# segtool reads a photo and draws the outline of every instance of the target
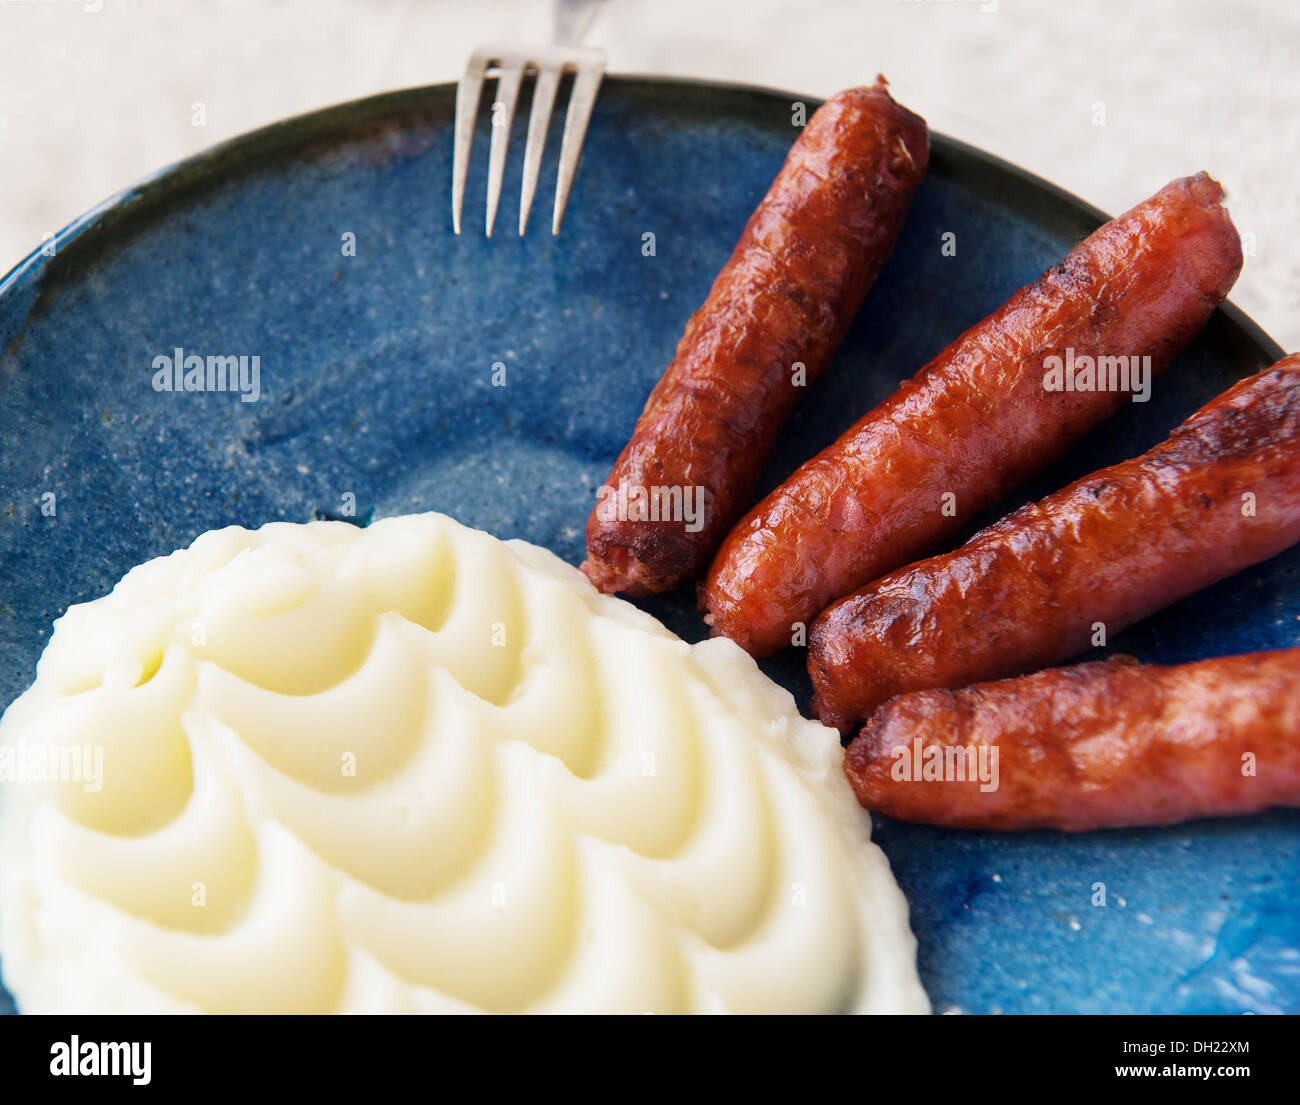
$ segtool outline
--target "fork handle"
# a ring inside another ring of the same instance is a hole
[[[555,45],[579,45],[585,36],[601,0],[557,0],[555,7],[553,39]]]

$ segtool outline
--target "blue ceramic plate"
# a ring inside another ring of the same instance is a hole
[[[34,254],[0,284],[0,698],[7,704],[29,683],[52,622],[69,604],[102,595],[130,566],[185,545],[208,528],[340,515],[353,494],[359,520],[434,508],[501,536],[540,542],[576,564],[588,511],[648,392],[794,139],[790,96],[736,87],[613,77],[602,88],[561,236],[545,233],[551,193],[544,182],[528,238],[511,234],[519,168],[515,163],[496,239],[481,236],[487,120],[476,147],[464,237],[452,236],[448,204],[454,88],[445,86],[389,94],[280,124],[218,147],[122,193],[59,234],[52,256]],[[877,835],[911,904],[922,978],[938,1011],[1300,1011],[1300,813],[1264,816],[1080,836],[957,832],[878,820]],[[770,487],[1104,220],[1080,201],[987,155],[936,135],[932,162],[898,246],[832,368],[794,416],[765,477]],[[1092,469],[1142,452],[1205,400],[1282,352],[1235,309],[1223,310],[1156,386],[1152,402],[1128,408],[978,524]],[[1150,660],[1175,661],[1300,642],[1300,550],[1221,583],[1124,634],[1113,646]],[[260,398],[154,392],[153,359],[175,350],[260,357]],[[703,626],[686,591],[645,604],[679,633],[698,640]],[[802,656],[791,653],[764,665],[806,704]],[[553,181],[560,120],[556,118],[542,179]],[[956,257],[941,255],[940,234],[956,233]],[[505,365],[507,387],[492,387],[494,365]],[[41,511],[44,493],[55,493],[54,517]],[[1202,167],[1177,163],[1170,177]]]

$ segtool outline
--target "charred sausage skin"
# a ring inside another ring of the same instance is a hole
[[[888,701],[863,727],[846,752],[845,770],[861,804],[898,819],[962,828],[997,830],[1058,829],[1073,832],[1112,827],[1162,825],[1193,818],[1247,814],[1277,806],[1300,806],[1300,649],[1292,648],[1162,668],[1120,657],[962,689],[913,692]],[[992,764],[996,748],[995,786],[956,779],[958,761]],[[924,778],[926,758],[943,777]]]
[[[652,393],[605,486],[613,489],[702,488],[703,520],[644,519],[629,511],[593,511],[587,526],[588,558],[581,567],[600,590],[638,595],[666,591],[701,575],[729,528],[749,504],[761,470],[789,413],[829,362],[872,283],[893,250],[915,190],[928,164],[929,139],[925,121],[893,101],[882,78],[873,86],[844,91],[825,103],[810,119],[703,304],[690,319],[673,360]]]
[[[925,688],[954,688],[1033,670],[1064,660],[1098,643],[1097,626],[1108,637],[1174,601],[1300,542],[1300,355],[1293,355],[1232,387],[1184,421],[1163,443],[1137,458],[1098,471],[984,529],[959,549],[900,569],[830,606],[810,631],[808,665],[815,692],[813,709],[824,722],[842,727],[869,716],[878,705],[894,695]]]
[[[1097,230],[1038,281],[1018,291],[1002,308],[957,338],[919,373],[764,499],[731,532],[711,566],[701,594],[713,632],[728,636],[759,657],[786,646],[827,604],[923,554],[981,508],[995,501],[1129,399],[1123,391],[1048,391],[1044,385],[1044,361],[1051,355],[1150,356],[1152,372],[1160,372],[1199,330],[1234,282],[1243,262],[1239,238],[1221,202],[1222,188],[1204,173],[1173,182],[1145,202]]]

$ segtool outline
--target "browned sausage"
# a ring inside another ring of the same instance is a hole
[[[651,394],[631,439],[618,458],[588,523],[586,573],[601,591],[640,594],[666,591],[701,575],[726,532],[749,503],[762,468],[789,413],[833,356],[862,300],[893,249],[912,198],[928,163],[928,131],[924,120],[895,103],[881,77],[874,87],[842,91],[812,116],[701,307],[690,319],[671,364]]]
[[[1237,277],[1243,259],[1238,236],[1221,202],[1222,188],[1205,174],[1171,183],[1153,197],[1096,231],[1036,283],[1020,290],[998,311],[959,337],[907,384],[794,474],[746,516],[726,539],[707,577],[703,595],[711,626],[758,656],[787,645],[827,604],[923,553],[1037,469],[1062,454],[1068,445],[1130,398],[1120,391],[1047,390],[1048,358],[1150,356],[1152,372],[1159,372],[1201,327]]]
[[[809,669],[815,690],[814,709],[826,723],[840,725],[866,717],[892,695],[925,688],[954,687],[1034,670],[1073,656],[1174,601],[1300,542],[1300,354],[1235,385],[1187,419],[1160,445],[1136,458],[1099,471],[983,530],[961,548],[896,571],[828,608],[815,622],[809,640]]]
[[[1300,648],[1166,667],[1142,665],[1125,656],[962,689],[913,692],[891,700],[872,716],[848,749],[844,768],[862,805],[900,819],[963,828],[1010,830],[1049,828],[1078,831],[1110,827],[1166,824],[1197,817],[1239,815],[1278,806],[1300,806]]]

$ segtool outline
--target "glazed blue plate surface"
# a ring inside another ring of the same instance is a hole
[[[562,119],[555,119],[530,235],[513,234],[519,162],[512,165],[495,238],[482,236],[486,118],[480,121],[463,236],[452,235],[449,208],[454,87],[396,92],[290,121],[230,142],[130,189],[80,220],[0,282],[0,695],[6,705],[30,682],[53,621],[70,604],[103,595],[133,565],[179,548],[208,528],[345,516],[354,495],[357,520],[435,509],[499,535],[536,541],[577,564],[588,512],[649,391],[795,138],[790,95],[689,82],[612,78],[602,87],[561,236],[546,233]],[[877,819],[876,833],[911,904],[921,975],[937,1011],[1300,1012],[1300,812],[1261,816],[1077,836],[956,832]],[[1104,218],[1072,197],[989,156],[936,135],[931,165],[899,244],[832,367],[793,417],[766,472],[764,490],[829,441],[961,332],[1041,273]],[[1282,352],[1236,310],[1223,310],[1155,386],[1151,402],[1131,405],[966,532],[1093,469],[1140,453],[1230,382],[1272,363]],[[1300,643],[1300,549],[1184,601],[1113,640],[1111,648],[1157,662]],[[259,356],[261,397],[155,392],[153,358],[174,352]],[[686,591],[643,604],[689,640],[704,635],[692,595]],[[803,656],[792,651],[763,665],[807,706]],[[955,235],[955,257],[940,250],[947,232]],[[1202,168],[1178,163],[1170,177]]]

